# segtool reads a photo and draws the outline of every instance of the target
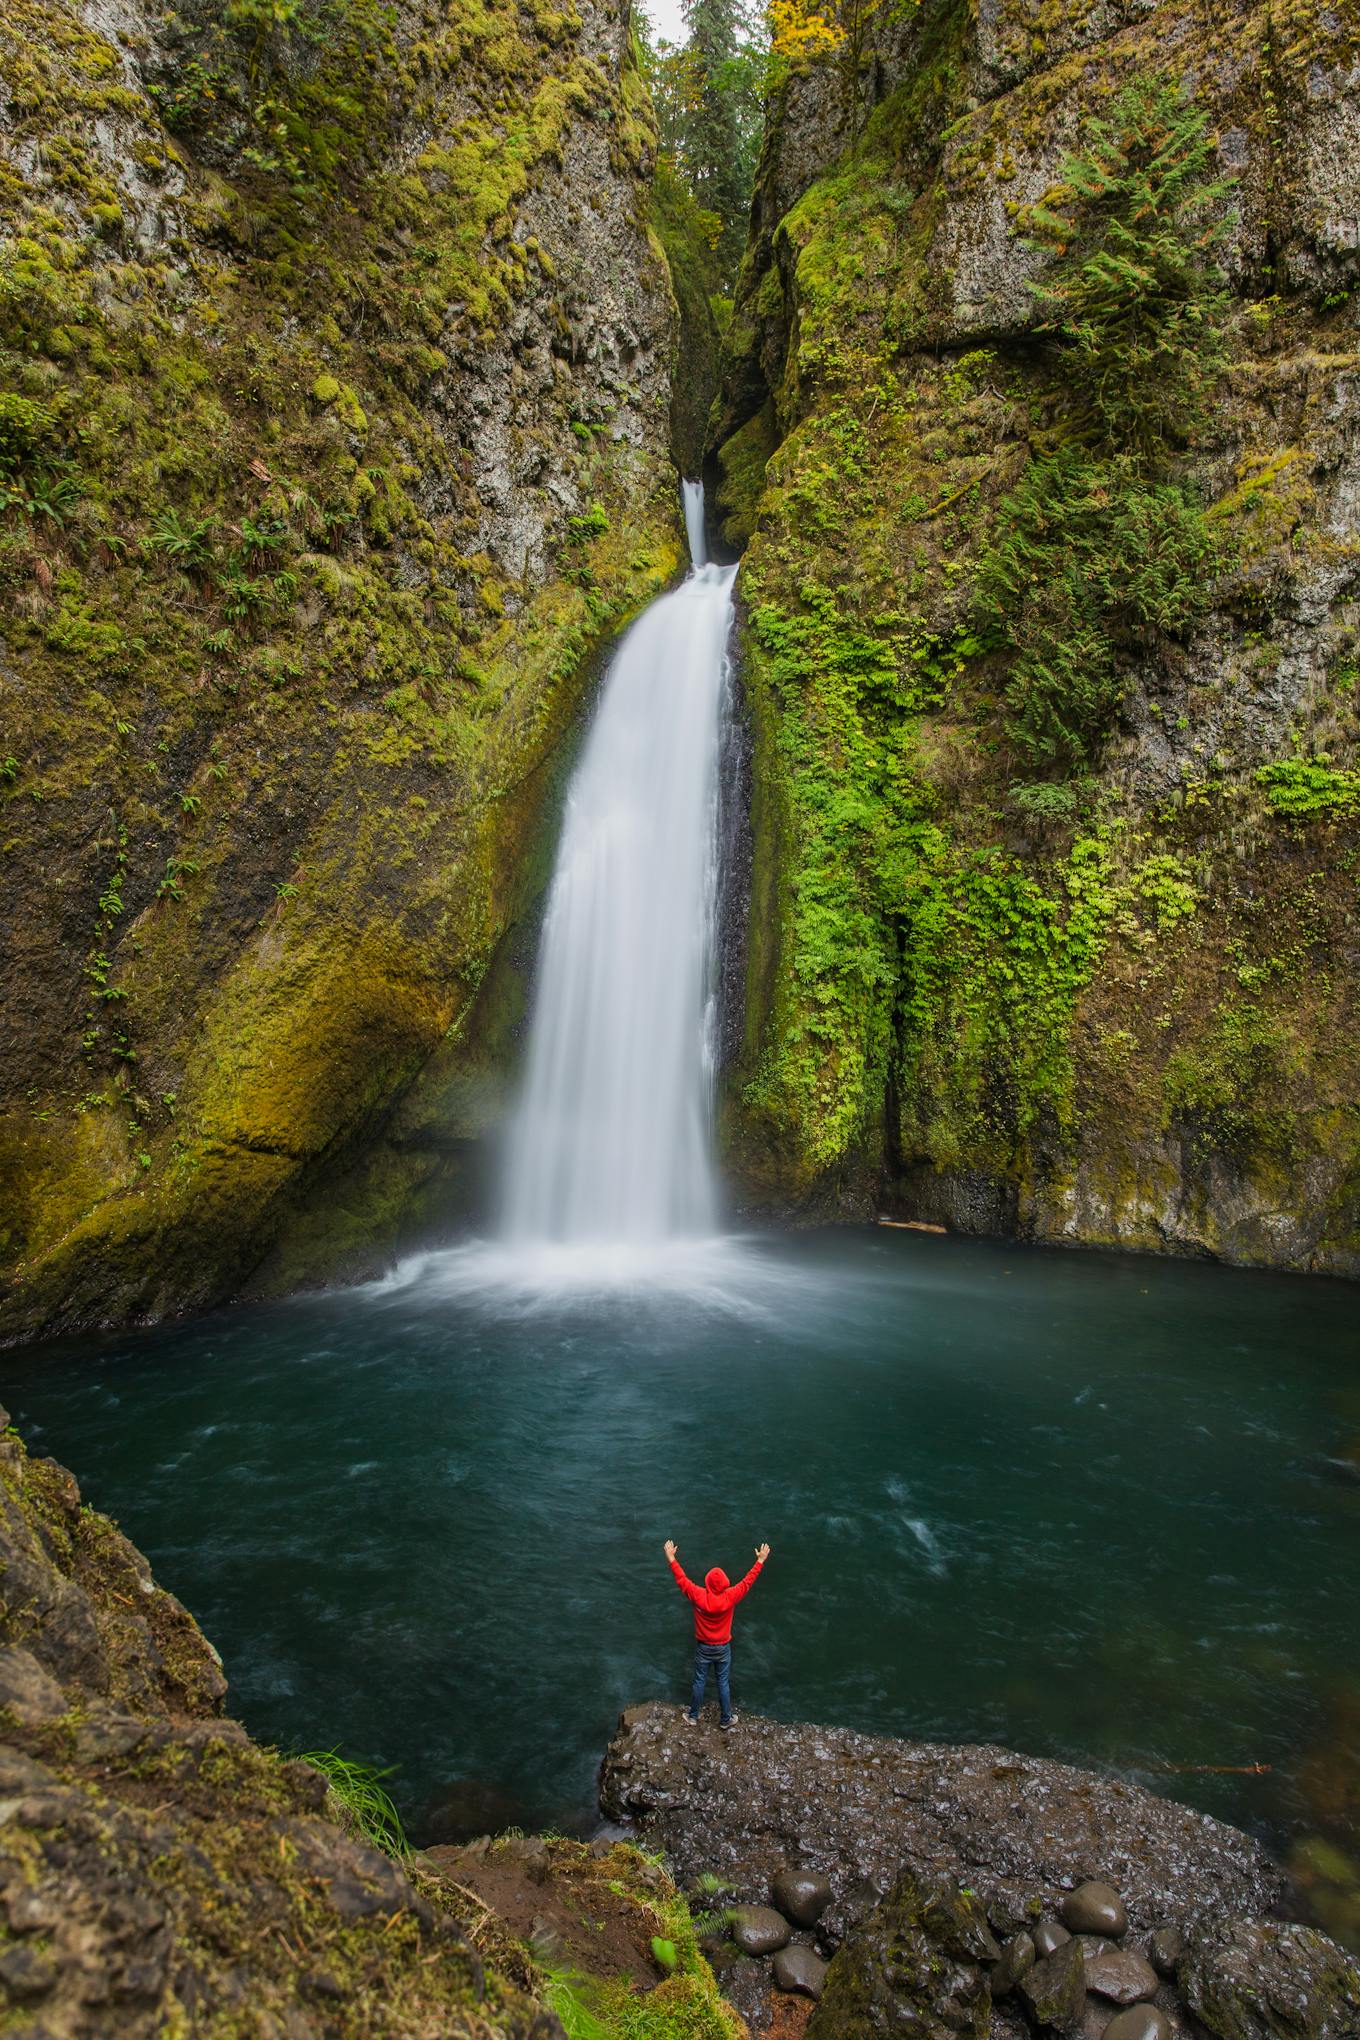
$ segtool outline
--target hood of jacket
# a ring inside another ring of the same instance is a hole
[[[728,1590],[730,1583],[727,1574],[720,1568],[715,1567],[706,1574],[705,1581],[705,1587],[710,1594],[718,1594]]]

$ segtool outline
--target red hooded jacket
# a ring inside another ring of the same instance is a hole
[[[696,1639],[702,1643],[719,1645],[730,1642],[732,1625],[732,1610],[751,1588],[762,1570],[759,1559],[745,1577],[735,1585],[731,1585],[725,1572],[717,1567],[707,1573],[703,1588],[689,1580],[677,1560],[671,1560],[671,1570],[681,1591],[695,1606],[694,1622]]]

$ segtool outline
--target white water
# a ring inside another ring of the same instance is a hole
[[[628,631],[613,658],[570,790],[542,939],[525,1084],[510,1140],[502,1243],[513,1257],[621,1266],[712,1235],[718,1215],[710,1150],[719,755],[734,570],[705,563],[701,485],[685,483],[685,517],[694,567],[680,588],[654,602]]]

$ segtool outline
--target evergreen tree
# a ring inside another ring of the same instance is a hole
[[[722,221],[720,252],[728,271],[733,274],[743,252],[762,114],[760,80],[763,61],[748,12],[741,0],[685,0],[684,10],[689,36],[684,54],[686,69],[683,112],[680,122],[680,165],[697,203]]]

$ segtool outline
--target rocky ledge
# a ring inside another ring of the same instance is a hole
[[[680,1710],[656,1702],[626,1711],[604,1761],[600,1800],[606,1815],[666,1854],[678,1882],[708,1904],[723,1987],[756,2032],[793,2030],[775,1991],[821,2000],[806,2027],[810,2040],[902,2033],[916,2040],[1025,2040],[1032,2033],[1112,2040],[1360,2040],[1360,1967],[1321,1932],[1287,1921],[1288,1893],[1282,1874],[1257,1842],[1227,1825],[1119,1780],[991,1746],[943,1746],[745,1716],[736,1736],[689,1728]]]

